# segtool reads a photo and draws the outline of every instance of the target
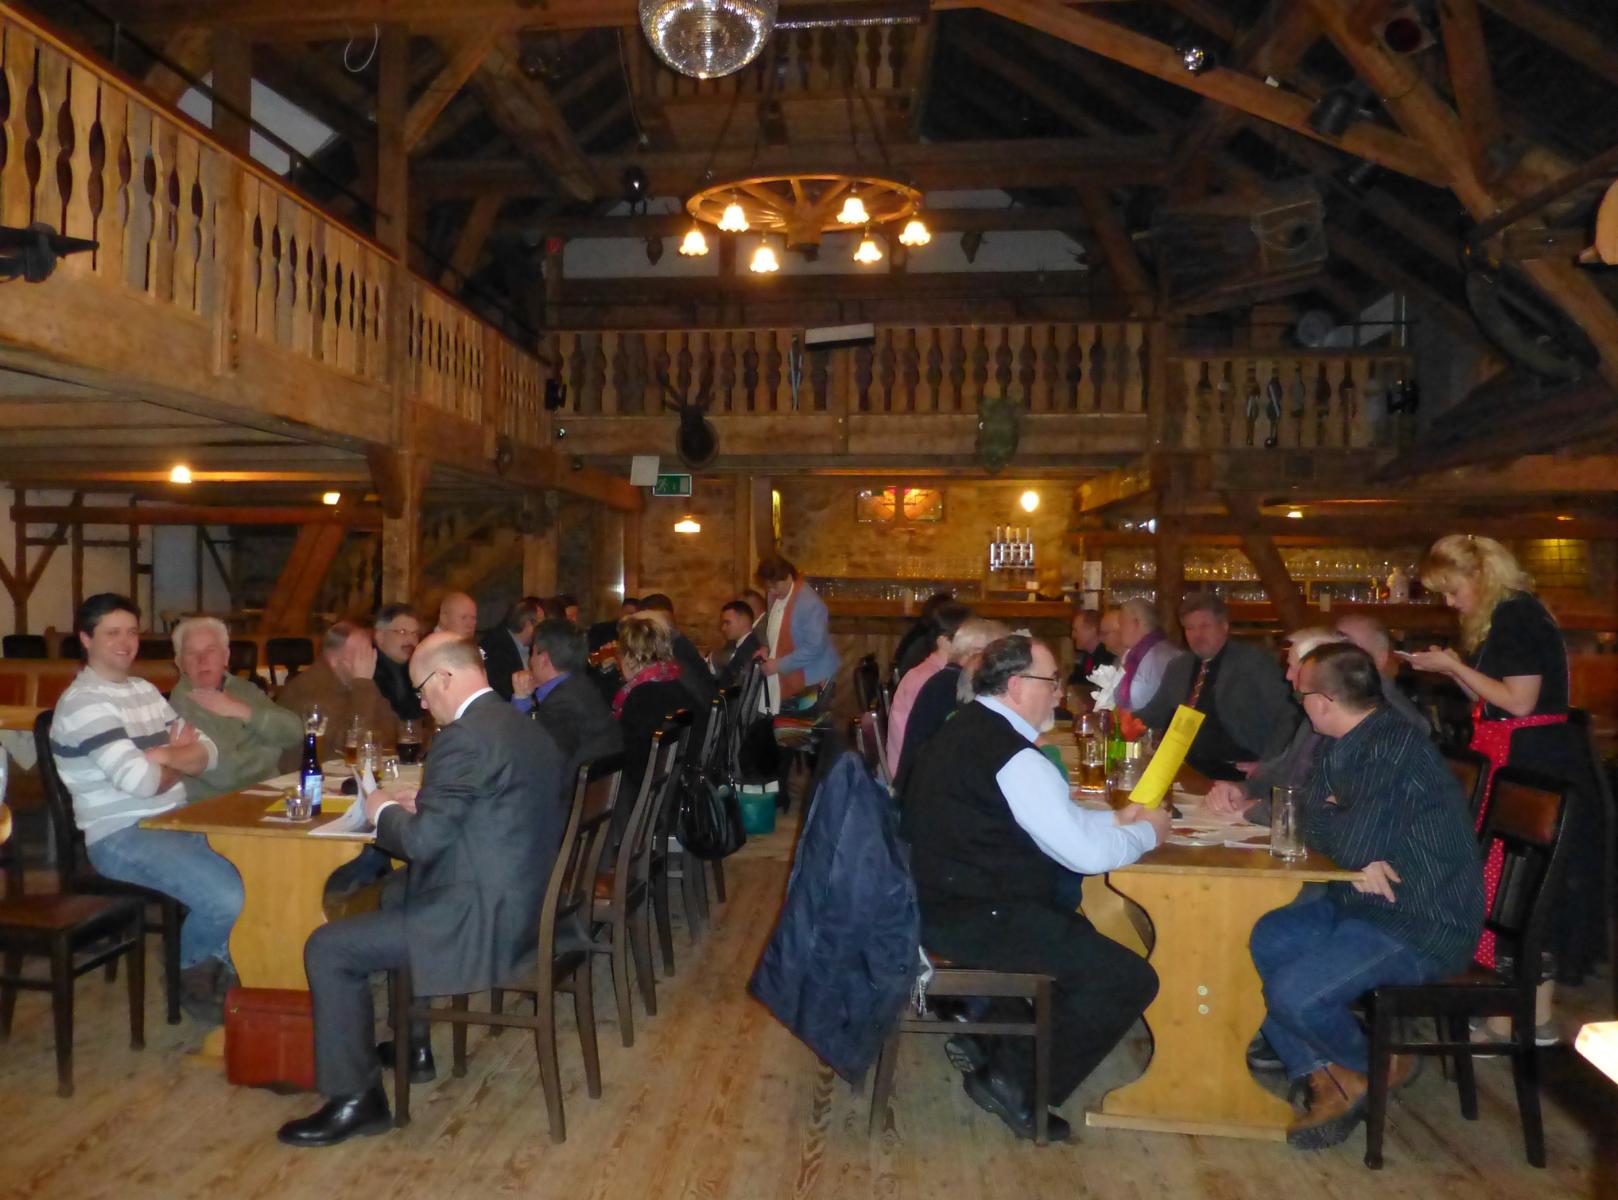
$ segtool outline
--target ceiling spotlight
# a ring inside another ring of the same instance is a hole
[[[931,239],[930,231],[919,217],[912,217],[904,227],[898,238],[900,244],[909,247],[919,247],[927,245]]]
[[[686,233],[678,249],[680,256],[693,257],[705,256],[709,249],[705,238],[700,228],[694,223]]]
[[[733,198],[723,211],[718,227],[721,231],[736,233],[745,232],[750,228],[745,212],[740,204]]]
[[[334,506],[338,505],[341,499],[341,493],[337,491],[327,491],[322,494],[322,504],[326,506]]]
[[[1175,53],[1184,69],[1192,74],[1202,74],[1218,65],[1218,56],[1216,51],[1205,43],[1192,39],[1183,39],[1174,46]]]
[[[777,272],[779,268],[779,262],[773,249],[768,242],[761,240],[751,259],[749,266],[750,271],[754,273],[765,274]]]
[[[863,265],[870,265],[880,261],[883,256],[874,239],[867,231],[862,238],[853,256],[854,261]]]
[[[1303,514],[1301,510],[1295,508],[1293,509],[1289,509],[1285,516],[1290,519],[1303,519]]]
[[[1021,494],[1019,503],[1024,512],[1031,513],[1036,511],[1040,503],[1040,497],[1037,491],[1030,489]]]
[[[674,532],[682,534],[698,534],[701,530],[701,525],[693,516],[687,515],[673,525]]]
[[[841,209],[835,218],[838,223],[848,225],[864,225],[869,223],[870,217],[862,201],[857,193],[851,193],[844,201]]]
[[[1356,83],[1332,88],[1316,104],[1306,119],[1307,125],[1316,132],[1326,137],[1339,138],[1356,121],[1363,119],[1362,106],[1362,91]]]
[[[176,484],[189,484],[193,483],[192,474],[188,466],[184,464],[177,464],[171,470],[169,477],[170,482]]]

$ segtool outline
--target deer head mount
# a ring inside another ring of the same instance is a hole
[[[658,378],[666,394],[664,404],[679,415],[679,426],[676,433],[675,448],[682,462],[693,469],[700,469],[710,464],[717,455],[719,442],[717,430],[705,418],[712,387],[712,377],[706,377],[701,381],[698,399],[689,403],[671,384],[666,373],[659,372]]]

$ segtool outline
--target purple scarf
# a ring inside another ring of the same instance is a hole
[[[1166,640],[1166,636],[1162,630],[1158,629],[1149,632],[1126,652],[1123,662],[1123,675],[1116,693],[1115,706],[1124,711],[1130,707],[1129,702],[1130,691],[1135,673],[1147,653],[1156,645]]]
[[[623,684],[615,695],[612,706],[613,717],[621,719],[623,709],[629,695],[634,689],[646,683],[679,679],[681,674],[680,664],[672,660],[654,662],[641,669],[634,677]]]

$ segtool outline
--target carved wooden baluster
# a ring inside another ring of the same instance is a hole
[[[200,254],[200,204],[192,193],[199,167],[200,146],[196,140],[188,136],[180,138],[177,131],[176,158],[171,177],[175,227],[174,260],[174,301],[179,307],[195,312],[198,301],[197,286],[197,271]]]
[[[1132,346],[1129,340],[1130,330],[1138,327],[1130,325],[1114,325],[1110,331],[1112,376],[1117,411],[1130,411],[1129,395],[1138,361],[1138,346]]]
[[[0,30],[6,39],[0,50],[0,223],[23,228],[30,220],[25,154],[27,135],[25,114],[27,89],[32,73],[32,42],[21,29]]]
[[[92,237],[95,220],[92,192],[97,180],[91,153],[91,142],[95,126],[99,80],[89,70],[71,63],[68,72],[68,93],[58,113],[60,153],[58,161],[59,187],[64,199],[64,213],[60,231],[70,236]],[[67,256],[58,268],[69,275],[93,275],[93,261],[89,253]]]
[[[949,411],[943,385],[943,356],[940,344],[941,332],[937,326],[925,328],[918,351],[918,400],[924,411],[931,412]]]
[[[946,375],[950,397],[949,410],[954,412],[975,411],[975,401],[970,400],[968,394],[968,373],[969,361],[968,328],[960,326],[952,326],[947,329],[948,339],[946,355]]]
[[[1049,327],[1024,325],[1013,328],[1015,347],[1014,355],[1014,375],[1025,405],[1032,411],[1036,387],[1043,394],[1038,371],[1039,356],[1035,348],[1036,339],[1048,337]]]
[[[92,158],[99,140],[103,158],[99,176],[103,198],[94,234],[100,245],[94,256],[96,272],[105,281],[121,283],[125,281],[125,241],[128,229],[129,207],[128,181],[130,166],[125,124],[126,116],[125,96],[117,89],[109,86],[102,89],[99,96],[97,126],[99,138],[92,136]]]
[[[972,342],[967,364],[968,381],[964,394],[965,400],[964,411],[977,412],[982,398],[990,385],[990,375],[991,357],[987,342],[987,330],[980,326],[971,331]]]
[[[899,412],[895,387],[894,329],[885,328],[878,331],[875,349],[873,410],[880,412]]]
[[[316,219],[311,211],[299,204],[290,214],[291,226],[288,236],[288,245],[291,268],[289,275],[291,321],[288,345],[296,353],[307,356],[312,355],[315,342],[315,325],[307,264],[308,252],[313,239]]]
[[[775,399],[774,410],[779,413],[791,413],[793,404],[790,371],[791,333],[785,329],[776,329],[770,339],[770,351],[772,368],[775,372],[773,390]]]
[[[607,331],[602,334],[602,351],[605,367],[601,410],[604,415],[617,415],[622,409],[621,395],[624,381],[621,343],[622,335],[615,331]]]
[[[1152,398],[1147,396],[1147,379],[1149,371],[1149,344],[1147,327],[1140,323],[1130,323],[1127,331],[1131,368],[1125,394],[1125,410],[1131,412],[1146,413]]]
[[[1085,351],[1093,337],[1093,326],[1086,324],[1072,326],[1072,340],[1065,352],[1066,375],[1072,394],[1072,412],[1095,412],[1097,406],[1093,384],[1085,369]]]
[[[170,120],[154,117],[153,134],[156,170],[155,195],[157,216],[154,224],[153,247],[153,294],[163,301],[171,303],[175,301],[179,230],[179,165],[180,139],[177,127]]]
[[[830,365],[833,352],[824,350],[810,351],[806,348],[804,353],[809,400],[804,406],[807,410],[818,412],[828,412],[831,406],[830,390],[831,386]]]
[[[55,205],[57,212],[51,213],[55,196],[54,169],[54,123],[47,120],[53,98],[59,91],[56,80],[48,78],[60,58],[44,47],[29,63],[24,99],[26,138],[23,150],[27,182],[27,201],[28,221],[43,221],[56,225],[60,219],[59,203]]]

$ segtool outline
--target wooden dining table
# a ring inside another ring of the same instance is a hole
[[[1313,852],[1294,862],[1273,857],[1266,846],[1188,845],[1164,843],[1131,865],[1085,881],[1083,911],[1099,931],[1146,956],[1159,976],[1158,993],[1143,1015],[1153,1043],[1151,1060],[1141,1077],[1108,1093],[1085,1117],[1089,1126],[1283,1141],[1294,1115],[1289,1104],[1258,1083],[1247,1066],[1245,1051],[1266,1015],[1261,984],[1247,945],[1258,918],[1295,900],[1304,884],[1354,880],[1360,876]],[[1195,803],[1212,786],[1209,780],[1186,767],[1178,775],[1173,793],[1184,803]],[[1050,738],[1068,764],[1077,760],[1065,737]],[[1102,804],[1105,798],[1074,788],[1075,803]]]
[[[47,708],[33,705],[0,704],[0,731],[26,731],[31,732],[35,721],[40,713],[47,711]]]
[[[266,783],[192,803],[143,820],[143,827],[204,834],[213,850],[236,866],[244,886],[244,905],[232,929],[229,944],[232,961],[243,987],[309,990],[302,957],[308,936],[329,919],[322,901],[326,882],[335,870],[357,857],[370,838],[361,834],[315,836],[315,832],[341,815],[336,804],[353,798],[337,796],[340,763],[328,764],[325,809],[320,817],[306,823],[290,823],[265,811],[279,798]],[[400,769],[404,782],[418,783],[420,767]]]

